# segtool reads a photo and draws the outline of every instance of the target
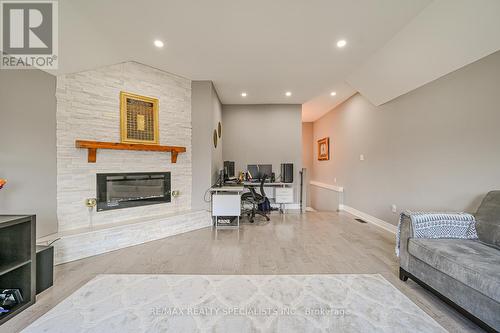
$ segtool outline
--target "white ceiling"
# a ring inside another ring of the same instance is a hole
[[[251,1],[225,0],[200,1],[188,0],[107,1],[99,0],[60,0],[59,5],[60,42],[59,73],[71,73],[124,61],[133,60],[195,80],[213,80],[223,104],[304,103],[304,120],[314,120],[354,93],[354,89],[345,84],[345,78],[390,40],[428,4],[431,0],[255,0]],[[162,50],[153,46],[154,39],[162,39],[166,45]],[[335,45],[338,39],[347,39],[348,45],[340,50]],[[239,96],[244,90],[249,95],[245,98]],[[291,98],[284,95],[285,91],[292,91]],[[337,97],[330,96],[330,91],[337,91]]]

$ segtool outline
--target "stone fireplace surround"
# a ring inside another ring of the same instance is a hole
[[[195,230],[206,227],[211,225],[211,217],[208,211],[188,211],[123,221],[114,223],[60,232],[56,235],[51,235],[37,240],[37,242],[52,242],[54,239],[59,238],[54,244],[55,249],[54,254],[54,264],[56,265],[136,245]]]
[[[212,225],[207,211],[191,212],[191,81],[135,62],[125,62],[88,71],[58,76],[56,94],[57,104],[57,209],[59,232],[44,239],[62,238],[55,243],[56,264],[103,252]],[[160,144],[186,147],[186,153],[180,154],[176,164],[171,163],[169,154],[155,152],[135,151],[99,150],[96,163],[87,163],[86,150],[75,148],[75,140],[87,140],[120,142],[120,116],[119,101],[120,91],[129,92],[159,98],[159,122]],[[96,173],[115,173],[116,172],[171,172],[171,189],[179,191],[180,195],[167,203],[99,212],[89,210],[85,205],[85,198],[96,198]],[[142,231],[137,238],[128,232],[138,227]]]

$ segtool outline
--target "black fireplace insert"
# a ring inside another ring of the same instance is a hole
[[[97,211],[116,209],[139,206],[166,203],[171,202],[171,176],[170,172],[142,172],[138,173],[103,173],[97,174]]]

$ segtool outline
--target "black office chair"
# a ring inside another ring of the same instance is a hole
[[[249,187],[250,192],[243,194],[241,198],[243,203],[247,203],[252,205],[252,209],[248,209],[243,213],[246,213],[249,218],[249,220],[252,224],[254,222],[254,218],[256,214],[265,217],[268,222],[270,219],[267,212],[259,210],[258,206],[266,201],[266,195],[264,191],[264,185],[266,177],[264,175],[260,182],[260,194],[257,193],[254,186]]]

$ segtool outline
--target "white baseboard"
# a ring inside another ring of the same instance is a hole
[[[339,205],[339,210],[348,212],[349,213],[355,216],[375,225],[381,228],[394,234],[396,234],[397,230],[397,226],[394,225],[382,220],[353,208],[345,205]]]

